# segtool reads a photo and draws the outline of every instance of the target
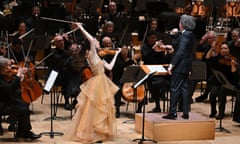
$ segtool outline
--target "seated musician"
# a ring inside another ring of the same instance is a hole
[[[101,58],[107,61],[108,62],[110,62],[112,60],[113,56],[112,54],[106,54],[104,53],[104,49],[113,49],[114,45],[114,44],[110,36],[106,36],[102,37],[101,41],[100,45],[101,43],[101,48],[98,48],[98,52]],[[105,70],[106,75],[111,78],[112,78],[112,74],[111,71],[107,70]]]
[[[100,42],[102,45],[104,37],[108,36],[109,37],[110,37],[112,42],[113,42],[114,45],[112,46],[116,45],[116,44],[118,41],[118,34],[119,33],[115,32],[115,26],[114,22],[110,21],[108,21],[104,24],[102,32],[100,36]]]
[[[117,57],[115,64],[113,67],[112,72],[112,81],[120,88],[116,94],[115,95],[115,99],[116,115],[115,113],[116,118],[119,118],[120,116],[120,109],[122,94],[123,96],[122,91],[123,83],[120,82],[121,77],[122,77],[125,70],[127,66],[134,64],[136,64],[136,61],[140,58],[140,54],[135,54],[132,56],[130,56],[129,51],[127,46],[123,46],[120,53]]]
[[[33,64],[35,61],[36,51],[35,49],[31,47],[30,42],[32,42],[32,32],[28,33],[28,30],[27,25],[25,21],[20,21],[18,25],[18,29],[17,34],[13,36],[12,45],[12,49],[13,53],[11,53],[10,57],[15,60],[16,63],[18,63],[22,61],[25,61],[25,58],[28,57],[27,59],[29,59]],[[28,52],[29,50],[29,54]]]
[[[199,42],[197,47],[196,52],[198,52],[202,53],[202,56],[201,61],[206,62],[207,71],[207,76],[206,81],[207,79],[207,85],[205,90],[203,94],[195,98],[196,102],[201,102],[207,99],[210,92],[211,83],[214,81],[215,81],[215,79],[211,71],[211,67],[209,67],[208,61],[206,61],[206,55],[207,53],[216,42],[217,37],[216,32],[212,31],[208,31],[205,35],[203,35]],[[197,82],[198,81],[192,81],[192,95],[193,95]]]
[[[209,50],[206,56],[206,58],[209,62],[212,68],[218,70],[222,72],[223,74],[228,80],[232,85],[237,86],[239,79],[239,75],[237,66],[236,61],[236,57],[230,55],[230,50],[228,45],[226,44],[228,43],[222,43],[220,47],[220,51],[219,54],[216,55],[214,51],[215,48],[213,47]],[[216,107],[217,97],[218,97],[219,104],[219,108],[218,115],[216,118],[217,119],[223,119],[225,115],[226,97],[228,95],[232,95],[236,93],[234,91],[221,86],[221,84],[216,80],[215,84],[212,85],[211,90],[210,100],[211,108],[211,112],[210,117],[215,117],[217,113]]]
[[[72,64],[72,65],[71,69],[68,69],[68,74],[63,76],[65,77],[64,78],[68,80],[66,82],[65,80],[66,86],[64,94],[74,98],[72,105],[73,109],[74,108],[77,102],[76,98],[80,92],[80,87],[79,89],[80,84],[84,82],[83,77],[83,71],[88,65],[88,63],[85,57],[85,51],[81,44],[73,43],[69,48],[70,54],[73,59]]]
[[[54,37],[54,45],[57,47],[52,49],[53,55],[52,54],[46,62],[48,63],[46,63],[49,68],[48,71],[48,75],[53,70],[59,73],[55,83],[56,86],[61,86],[62,88],[62,94],[64,95],[65,103],[64,107],[66,110],[70,110],[73,108],[69,102],[69,98],[70,96],[68,92],[68,87],[69,89],[68,82],[66,81],[70,80],[66,77],[71,74],[69,70],[73,69],[73,59],[70,55],[68,50],[68,46],[66,49],[66,47],[63,36],[59,35],[58,35]]]
[[[159,51],[153,47],[157,41],[158,40],[157,33],[154,31],[149,31],[147,34],[146,38],[146,42],[143,44],[141,49],[142,59],[144,63],[144,64],[149,65],[153,64],[155,65],[162,64],[166,64],[170,63],[171,59],[171,55],[164,53],[167,51]],[[160,103],[160,99],[165,99],[165,91],[169,88],[170,82],[170,76],[154,76],[148,80],[147,83],[148,88],[154,100],[155,104],[155,108],[154,108],[149,112],[161,112]],[[141,112],[142,106],[142,105],[146,103],[145,100],[143,102],[139,103],[138,107],[137,112]]]
[[[36,24],[37,22],[40,18],[41,10],[40,6],[36,5],[35,4],[32,8],[32,13],[30,17],[26,19],[26,23],[27,23],[29,28],[36,28]]]
[[[228,40],[227,42],[231,51],[231,55],[235,56],[239,62],[240,58],[240,29],[238,28],[236,28],[232,30],[231,33],[231,40]]]
[[[30,111],[27,104],[22,101],[21,97],[20,82],[23,79],[24,73],[27,70],[23,68],[19,68],[16,75],[15,76],[12,72],[11,65],[11,61],[8,59],[1,56],[0,57],[0,90],[1,94],[0,99],[0,113],[10,115],[16,118],[18,122],[18,125],[16,131],[16,137],[19,138],[24,138],[33,140],[37,139],[41,137],[41,135],[35,134],[31,131],[32,128],[30,120]],[[1,131],[1,125],[0,127],[0,133]],[[14,75],[9,75],[12,74]]]

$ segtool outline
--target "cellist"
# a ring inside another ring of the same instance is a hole
[[[34,51],[32,47],[34,43],[33,39],[32,38],[32,32],[34,29],[27,31],[26,21],[20,21],[18,27],[18,33],[14,36],[12,44],[12,47],[10,47],[10,58],[12,58],[15,62],[15,63],[21,67],[25,67],[29,69],[28,70],[25,74],[25,76],[21,84],[22,98],[26,103],[30,103],[40,97],[42,93],[42,90],[40,84],[36,81],[35,68],[34,64],[36,51]]]

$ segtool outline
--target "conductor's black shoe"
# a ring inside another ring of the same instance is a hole
[[[21,138],[34,140],[39,138],[42,136],[39,134],[34,134],[33,132],[29,131],[30,132],[23,133],[17,132],[16,134],[16,138]]]
[[[162,117],[164,119],[169,119],[176,120],[177,116],[177,114],[174,114],[170,113]]]
[[[184,113],[181,117],[184,119],[189,119],[189,115],[185,114]]]
[[[148,113],[160,113],[161,111],[161,109],[159,108],[155,108],[157,107],[153,108],[150,112],[149,110]]]

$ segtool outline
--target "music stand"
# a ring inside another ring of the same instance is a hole
[[[126,69],[123,74],[120,80],[120,83],[132,82],[135,83],[137,82],[145,76],[145,72],[139,67],[141,66],[137,66],[133,65],[135,66],[130,66],[126,67]],[[135,112],[137,108],[137,89],[133,89],[133,96],[134,94],[133,98],[134,98],[133,102],[135,102],[135,107],[133,108]],[[127,121],[131,121],[133,120],[128,120],[124,122],[123,123],[129,122]]]
[[[155,143],[157,143],[157,141],[150,139],[145,139],[144,136],[145,119],[145,105],[143,105],[143,110],[142,125],[142,137],[137,139],[132,140],[135,141],[139,141],[139,144],[141,144],[145,141],[151,141]],[[140,85],[146,82],[146,80],[152,77],[155,72],[151,72],[146,75],[134,85],[133,86],[134,90]],[[144,98],[146,96],[145,94]]]
[[[56,94],[51,95],[53,94],[50,94],[50,106],[51,104],[50,112],[51,118],[50,116],[51,120],[50,118],[51,121],[50,130],[49,132],[44,132],[40,134],[43,135],[49,135],[51,139],[52,137],[53,139],[54,135],[58,136],[62,136],[64,134],[60,132],[54,132],[53,129],[53,118],[54,120],[53,113],[53,107],[55,107],[53,103],[53,97],[54,99],[56,98],[52,96]],[[56,79],[58,75],[58,72],[57,72],[53,70],[52,70],[47,81],[45,86],[43,90],[48,93],[49,93],[53,86]]]

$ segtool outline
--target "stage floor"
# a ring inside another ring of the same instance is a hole
[[[226,117],[227,118],[223,119],[222,126],[232,133],[219,132],[215,132],[215,140],[203,140],[167,141],[158,141],[158,144],[219,144],[227,144],[240,143],[240,124],[233,122],[230,114],[231,108],[230,96],[228,99],[226,111]],[[135,123],[133,120],[134,109],[135,107],[133,103],[129,103],[128,111],[125,110],[127,105],[121,106],[121,117],[117,119],[118,127],[117,136],[113,139],[102,142],[105,144],[125,144],[138,143],[132,141],[135,139],[141,139],[142,135],[135,130]],[[63,107],[64,99],[60,103],[57,113],[57,119],[53,121],[53,132],[61,132],[65,135],[61,136],[55,136],[51,139],[48,135],[44,135],[39,139],[32,142],[27,142],[21,141],[18,143],[30,143],[53,144],[77,144],[76,142],[72,142],[67,140],[67,133],[68,135],[67,129],[71,122],[70,111],[66,111]],[[36,133],[49,132],[51,124],[49,120],[44,120],[50,116],[50,99],[48,95],[45,95],[43,99],[43,104],[41,104],[41,97],[37,100],[33,102],[33,105],[29,108],[33,108],[34,114],[31,115],[31,119],[33,130]],[[208,118],[210,106],[208,99],[204,102],[198,103],[194,102],[191,106],[191,112],[197,113]],[[14,144],[17,142],[13,138],[13,132],[7,132],[7,124],[3,122],[4,136],[0,136],[0,140],[1,144]],[[146,111],[150,111],[154,107],[154,103],[149,103],[146,106]],[[216,127],[219,127],[219,121],[217,120],[215,121]],[[197,92],[195,92],[194,97],[198,96],[200,94]],[[146,143],[153,143],[151,142],[143,142]]]

